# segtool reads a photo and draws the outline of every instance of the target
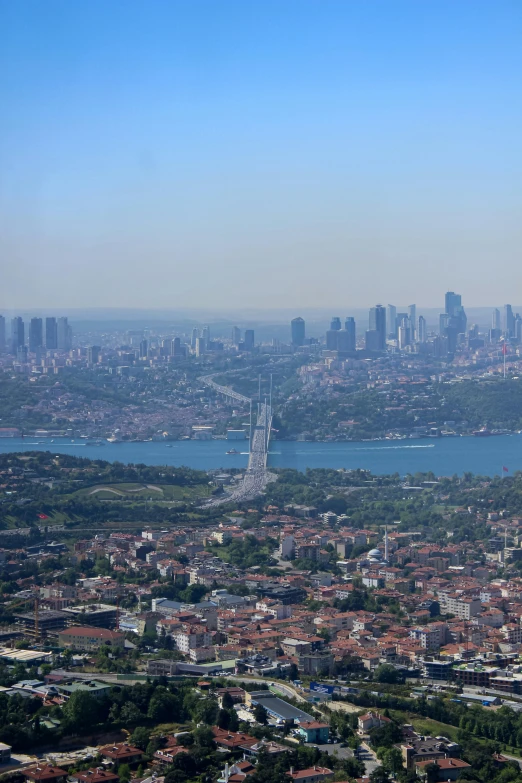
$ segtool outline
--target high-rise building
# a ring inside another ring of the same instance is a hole
[[[412,303],[408,308],[410,324],[410,337],[411,343],[417,339],[417,324],[416,309],[416,305]]]
[[[403,317],[399,326],[398,333],[398,347],[402,350],[411,344],[412,340],[412,331],[410,318],[407,316]]]
[[[202,356],[205,352],[206,348],[206,342],[204,338],[202,337],[197,337],[196,340],[195,353],[197,357],[198,357]]]
[[[461,296],[452,292],[447,292],[445,296],[445,314],[450,317],[446,325],[446,331],[449,329],[456,335],[466,332],[467,318],[462,303]],[[456,348],[456,339],[452,336],[449,342],[454,342]],[[442,336],[449,336],[441,331]],[[451,349],[450,353],[455,352]]]
[[[202,336],[205,341],[205,345],[206,343],[207,347],[210,341],[210,328],[207,324],[203,329],[202,332]]]
[[[182,352],[181,349],[181,340],[179,337],[175,337],[173,341],[172,355],[175,356],[180,356]]]
[[[43,323],[42,318],[35,317],[31,319],[29,327],[29,349],[31,353],[36,353],[43,345]]]
[[[338,351],[338,335],[340,334],[340,330],[329,329],[326,333],[326,350]]]
[[[191,347],[194,351],[196,347],[196,341],[199,335],[199,332],[197,328],[193,328],[191,338]]]
[[[4,316],[0,315],[0,352],[5,350],[6,346],[6,322]]]
[[[250,351],[250,352],[254,350],[254,329],[246,329],[244,339],[244,347],[245,351]]]
[[[501,321],[500,310],[497,308],[495,308],[492,313],[492,322],[491,326],[493,330],[500,330],[501,328]]]
[[[161,348],[160,352],[162,357],[168,357],[172,355],[173,349],[173,338],[164,338],[161,344]]]
[[[419,343],[425,343],[427,339],[427,332],[426,321],[425,317],[421,315],[418,320],[418,334],[417,339]]]
[[[28,350],[26,345],[19,345],[16,354],[17,362],[24,364],[27,362],[28,354]]]
[[[380,335],[378,331],[373,329],[365,331],[365,345],[366,351],[372,352],[376,352],[381,350],[380,345]]]
[[[521,315],[517,313],[515,317],[514,330],[514,336],[519,345],[522,341],[522,320]]]
[[[504,307],[504,322],[503,326],[505,335],[509,338],[514,336],[515,328],[515,320],[511,304],[505,304]]]
[[[20,317],[14,317],[11,322],[11,350],[14,355],[17,355],[19,348],[25,345],[25,329],[23,319]]]
[[[347,317],[345,321],[345,331],[349,334],[348,341],[349,346],[348,350],[351,352],[356,350],[356,323],[354,317]]]
[[[396,339],[397,335],[397,309],[395,305],[388,304],[387,309],[387,317],[388,339]]]
[[[341,321],[340,317],[333,317],[331,321],[330,330],[334,331],[338,331],[341,330]]]
[[[461,295],[456,294],[453,292],[447,292],[445,295],[445,311],[449,316],[453,317],[457,316],[462,306],[462,302]]]
[[[386,347],[386,308],[379,304],[370,309],[369,318],[369,331],[375,331],[378,335],[377,342],[378,346],[377,350],[384,350]]]
[[[300,317],[295,317],[291,322],[291,341],[293,346],[299,347],[304,345],[305,337],[305,323],[304,319]]]
[[[334,333],[337,337],[337,350],[341,353],[355,353],[356,347],[355,322],[353,318],[347,318],[345,322],[345,328]]]
[[[139,357],[140,359],[144,359],[148,357],[148,351],[149,347],[147,339],[144,339],[140,342],[139,347]]]
[[[399,328],[398,333],[398,346],[400,350],[404,350],[408,346],[410,345],[410,329],[406,324],[409,319],[404,319],[402,324]]]
[[[57,348],[60,350],[70,350],[72,346],[72,331],[68,323],[68,317],[59,317],[57,323]]]
[[[87,350],[87,360],[88,364],[93,365],[98,363],[100,358],[101,348],[102,347],[94,345],[96,346],[90,346]]]
[[[241,331],[238,326],[234,326],[232,329],[232,333],[231,337],[233,345],[238,346],[241,340]]]
[[[55,317],[47,317],[45,323],[45,346],[47,350],[56,350],[58,347],[58,337],[57,322]]]

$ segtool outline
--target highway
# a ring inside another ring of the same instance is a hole
[[[204,506],[214,506],[229,502],[246,502],[263,493],[270,478],[267,468],[267,459],[272,420],[272,407],[266,403],[258,403],[258,410],[256,422],[250,440],[250,449],[248,465],[243,481],[233,492],[205,501]],[[214,375],[200,377],[200,381],[215,391],[244,404],[251,404],[251,399],[234,391],[229,387],[218,384],[213,380]]]
[[[222,394],[243,404],[249,405],[251,400],[247,397],[235,391],[230,387],[219,385],[212,379],[220,373],[217,373],[209,375],[200,377],[199,380],[204,384],[208,386],[217,392]]]

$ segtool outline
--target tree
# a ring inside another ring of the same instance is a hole
[[[142,726],[135,727],[135,729],[130,738],[130,741],[133,746],[137,747],[142,750],[145,751],[148,745],[150,738],[151,730],[147,728]]]
[[[232,709],[233,707],[234,702],[232,697],[230,693],[226,691],[223,695],[222,700],[222,708],[228,710]]]
[[[426,779],[427,783],[435,783],[438,779],[438,774],[440,769],[439,765],[435,762],[431,762],[424,767],[424,771],[426,775]]]
[[[200,726],[193,732],[195,744],[202,748],[209,748],[213,749],[215,747],[214,736],[211,730],[208,726]]]
[[[381,765],[373,770],[370,774],[370,783],[390,783],[390,779],[388,773]]]
[[[67,728],[72,731],[89,730],[98,722],[100,713],[100,702],[93,696],[89,693],[84,691],[75,691],[65,704],[62,711],[65,723]]]
[[[228,710],[224,709],[220,709],[218,715],[217,720],[217,724],[219,728],[224,729],[229,729],[230,719],[230,714]]]
[[[127,702],[121,709],[120,718],[123,723],[128,724],[133,724],[143,719],[143,714],[135,704],[131,702]]]
[[[295,680],[299,679],[299,673],[297,665],[294,663],[292,663],[289,668],[288,673],[288,678],[291,680]]]
[[[194,777],[197,771],[197,766],[195,761],[193,757],[187,753],[181,753],[174,757],[172,765],[173,769],[182,771],[186,776],[190,778]]]
[[[258,703],[254,706],[253,715],[257,723],[264,725],[266,725],[268,721],[268,715],[267,711],[263,705]]]
[[[382,762],[383,768],[388,772],[394,775],[403,769],[403,761],[401,752],[398,748],[392,747],[383,750],[382,755],[379,756]]]
[[[230,732],[234,732],[238,731],[239,727],[239,720],[237,714],[235,710],[231,710],[230,713],[230,717],[228,729]]]
[[[402,681],[402,677],[400,673],[394,666],[387,664],[381,664],[375,669],[374,678],[376,681],[382,683],[395,684]]]
[[[131,773],[129,765],[125,763],[118,765],[117,772],[119,777],[120,783],[127,783],[130,781]]]
[[[159,685],[156,689],[150,701],[147,712],[148,717],[157,722],[162,722],[167,721],[177,714],[179,707],[179,703],[177,698],[163,687]]]

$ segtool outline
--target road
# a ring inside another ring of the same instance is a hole
[[[224,395],[241,403],[249,405],[251,401],[249,398],[235,391],[231,387],[219,385],[212,379],[220,373],[216,373],[200,377],[199,380],[204,384],[210,387],[215,391]]]
[[[241,484],[229,494],[225,494],[211,499],[204,503],[205,506],[214,506],[229,502],[240,503],[249,501],[264,492],[267,484],[272,478],[267,469],[267,457],[272,418],[272,410],[268,404],[262,403],[259,407],[256,424],[252,435],[248,466]]]
[[[274,681],[274,687],[269,689],[279,691],[288,698],[293,698],[306,703],[306,700],[295,689],[288,685],[278,681]],[[256,683],[256,684],[269,685],[271,681],[266,678],[260,678],[246,677],[243,675],[226,675],[227,679],[249,684]]]
[[[364,743],[359,746],[359,752],[358,756],[360,761],[362,761],[365,765],[365,774],[369,776],[376,768],[381,766],[380,762],[377,758],[376,754]]]

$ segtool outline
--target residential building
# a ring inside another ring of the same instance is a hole
[[[87,626],[72,626],[70,628],[60,631],[58,635],[58,642],[61,647],[90,652],[97,651],[103,646],[123,648],[125,638],[123,633],[103,628],[95,628]]]

